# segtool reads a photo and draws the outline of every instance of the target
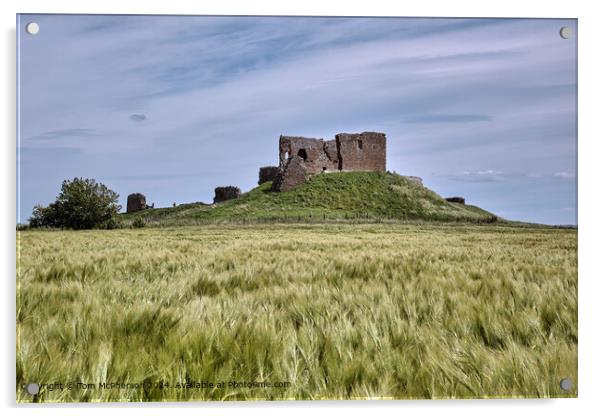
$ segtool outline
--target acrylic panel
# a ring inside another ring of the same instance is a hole
[[[157,401],[532,398],[577,397],[577,19],[249,16],[17,15],[17,295],[16,398],[19,403]]]

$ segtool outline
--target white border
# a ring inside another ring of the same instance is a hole
[[[550,400],[486,400],[375,402],[282,402],[145,404],[143,410],[148,415],[163,415],[169,407],[187,414],[230,414],[243,411],[250,414],[304,414],[308,412],[324,414],[339,410],[348,414],[363,414],[369,411],[398,415],[402,413],[465,415],[475,414],[502,415],[527,412],[534,414],[591,414],[602,407],[597,401],[601,368],[600,361],[602,333],[600,329],[602,276],[597,245],[600,241],[602,209],[600,178],[601,154],[600,113],[602,109],[600,79],[602,72],[599,42],[602,38],[602,19],[595,9],[595,2],[558,1],[554,0],[542,1],[507,0],[494,3],[474,0],[391,2],[378,0],[364,1],[340,0],[335,1],[309,0],[295,2],[258,0],[221,1],[212,3],[177,0],[88,0],[84,1],[54,0],[2,0],[0,17],[2,28],[2,78],[1,124],[3,129],[1,171],[3,190],[1,209],[3,283],[2,298],[2,352],[0,389],[3,407],[9,407],[8,414],[33,411],[31,406],[16,406],[14,401],[15,359],[15,210],[16,203],[15,100],[15,13],[72,13],[292,15],[406,16],[483,17],[547,17],[579,19],[579,227],[579,398]],[[87,415],[105,414],[109,405],[111,413],[132,413],[140,406],[135,403],[85,406]],[[42,408],[50,414],[82,414],[81,405],[47,405]]]

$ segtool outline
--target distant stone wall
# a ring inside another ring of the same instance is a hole
[[[259,172],[259,177],[258,184],[260,185],[266,182],[273,181],[276,177],[278,175],[279,169],[277,166],[268,166],[264,167],[260,167]]]
[[[340,163],[340,170],[347,171],[377,171],[384,172],[386,169],[386,141],[385,134],[373,132],[365,132],[360,134],[355,134],[341,133],[336,135],[336,140],[338,148]]]
[[[214,203],[222,202],[240,197],[241,193],[240,189],[238,187],[230,186],[223,187],[216,187],[215,190]]]
[[[297,136],[280,136],[279,145],[279,167],[278,180],[274,180],[273,191],[284,191],[283,183],[289,189],[291,183],[300,183],[300,177],[324,172],[341,171],[386,171],[386,137],[384,133],[370,132],[364,132],[355,134],[343,133],[337,134],[333,140],[326,141],[322,139]],[[294,176],[290,180],[286,179],[288,175]],[[293,158],[298,158],[292,165]],[[288,169],[295,169],[289,173]]]
[[[147,209],[146,199],[144,194],[138,193],[134,193],[129,195],[128,194],[127,203],[127,213],[129,213]]]
[[[446,201],[456,203],[465,204],[465,198],[461,197],[448,197],[450,198],[446,198],[445,197]]]

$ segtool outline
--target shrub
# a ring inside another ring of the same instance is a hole
[[[106,225],[106,229],[110,230],[113,229],[121,229],[125,228],[125,224],[121,220],[114,216],[111,220],[108,221]]]
[[[117,204],[118,194],[93,179],[74,178],[73,181],[65,180],[62,184],[61,191],[55,202],[46,207],[39,205],[34,207],[30,220],[30,227],[50,227],[76,229],[115,228],[115,217],[121,207]]]
[[[137,217],[132,223],[132,228],[143,228],[147,225],[146,224],[142,217]]]
[[[50,227],[54,227],[56,222],[55,204],[51,204],[47,207],[40,205],[36,205],[33,209],[32,215],[29,220],[29,225],[33,228]]]

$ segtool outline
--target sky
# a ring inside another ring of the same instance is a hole
[[[552,224],[577,224],[577,60],[576,19],[481,19],[160,16],[19,15],[18,20],[18,222],[27,222],[35,205],[54,202],[63,180],[78,177],[93,178],[117,192],[124,210],[128,193],[142,192],[156,208],[195,201],[212,202],[215,186],[238,185],[244,193],[257,185],[259,166],[278,165],[278,139],[281,134],[331,139],[340,132],[380,131],[387,134],[387,170],[422,177],[426,186],[443,196],[459,196],[506,219]],[[29,21],[39,23],[39,34],[29,36],[24,28]],[[558,33],[562,26],[572,27],[573,37],[564,40]]]

